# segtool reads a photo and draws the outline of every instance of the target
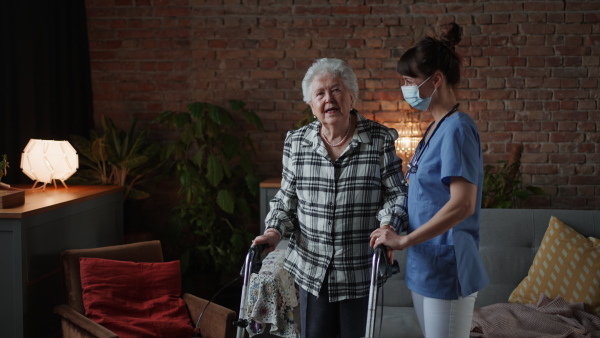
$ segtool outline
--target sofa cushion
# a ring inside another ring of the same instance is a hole
[[[82,295],[86,316],[122,337],[190,337],[193,333],[193,326],[184,301],[181,297],[181,278],[179,261],[154,263],[138,263],[95,258],[80,257],[80,264],[81,283],[83,291]]]
[[[536,304],[539,297],[542,293],[551,298],[561,297],[570,303],[582,302],[586,304],[592,312],[600,315],[600,259],[600,240],[592,237],[586,238],[557,218],[552,216],[528,274],[513,291],[508,300],[509,302],[525,304]]]

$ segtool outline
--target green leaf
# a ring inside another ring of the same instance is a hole
[[[183,143],[187,146],[191,144],[194,140],[195,135],[195,131],[192,125],[186,125],[181,135],[181,139]]]
[[[235,208],[236,212],[240,215],[249,215],[251,214],[251,210],[246,199],[242,196],[243,197],[238,196],[236,200],[236,204]]]
[[[118,164],[120,165],[118,166],[129,169],[133,169],[142,165],[148,162],[148,157],[144,155],[133,155]]]
[[[515,190],[513,193],[513,195],[517,198],[521,200],[526,200],[529,196],[529,195],[526,191],[520,190]]]
[[[247,152],[241,152],[240,155],[240,164],[246,173],[251,173],[253,172],[252,165],[252,161],[249,153]]]
[[[243,115],[246,121],[252,124],[258,128],[256,129],[263,130],[264,128],[262,122],[258,115],[252,110],[243,110]]]
[[[223,178],[223,169],[219,160],[214,154],[210,154],[208,158],[207,167],[207,172],[206,177],[213,186],[217,186]]]
[[[535,195],[543,195],[545,194],[544,190],[538,187],[532,186],[527,186],[526,188],[527,190]]]
[[[232,174],[230,163],[223,157],[221,157],[221,163],[224,175],[228,178],[231,178]]]
[[[205,108],[205,104],[200,102],[194,102],[188,105],[188,109],[191,115],[192,116],[197,119],[203,112]]]
[[[231,136],[225,136],[223,140],[223,146],[222,148],[224,156],[229,160],[233,158],[238,152],[240,148],[239,145],[239,140],[237,137]]]
[[[94,162],[103,162],[107,161],[108,158],[106,150],[107,148],[104,141],[104,138],[98,138],[92,142],[91,147],[92,159],[93,157]]]
[[[150,195],[149,193],[138,189],[131,188],[128,190],[128,194],[127,197],[134,200],[140,200],[148,198]]]
[[[222,189],[218,191],[217,198],[217,205],[224,211],[230,214],[234,213],[235,203],[235,198],[234,194],[227,190]]]
[[[161,150],[161,146],[157,143],[152,143],[146,147],[143,151],[142,153],[149,158],[152,158],[157,155],[160,151]]]
[[[245,240],[245,236],[241,233],[239,232],[235,232],[231,237],[231,241],[232,247],[236,248],[237,247],[242,247],[245,245],[244,240]]]
[[[208,105],[208,111],[209,115],[211,118],[215,123],[220,125],[222,123],[221,114],[222,116],[220,107],[214,105]]]
[[[243,101],[239,100],[230,100],[229,102],[231,109],[235,111],[239,111],[243,109],[244,108],[246,104]]]
[[[252,174],[250,173],[246,175],[245,180],[248,188],[252,195],[255,196],[259,193],[259,179]]]
[[[92,161],[96,161],[95,160],[92,153],[92,141],[82,136],[78,135],[71,135],[70,138],[71,143],[73,146],[77,151],[79,156],[83,156],[87,158]]]
[[[198,168],[202,168],[204,165],[203,161],[204,159],[204,153],[203,148],[207,147],[205,146],[202,147],[196,152],[193,157],[192,160],[194,163]]]
[[[177,129],[181,129],[182,128],[189,123],[190,123],[191,119],[190,115],[185,113],[180,113],[175,116],[175,125]]]

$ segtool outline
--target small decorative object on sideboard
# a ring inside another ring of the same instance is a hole
[[[7,175],[7,168],[9,167],[9,163],[7,160],[7,156],[5,153],[2,157],[2,161],[0,161],[0,182],[2,178],[2,177]],[[10,185],[5,184],[1,182],[0,183],[0,188],[10,188]]]
[[[0,209],[4,209],[13,208],[24,204],[25,199],[25,195],[24,191],[8,190],[0,190]]]
[[[24,196],[24,191],[16,191],[10,190],[10,185],[0,182],[0,209],[4,209],[16,207],[24,204],[25,197]],[[5,153],[2,157],[2,161],[0,161],[0,181],[2,177],[7,175],[7,168],[9,167],[9,163],[7,160],[7,156]]]

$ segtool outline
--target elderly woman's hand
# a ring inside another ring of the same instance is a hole
[[[371,233],[370,238],[370,246],[374,248],[379,245],[385,245],[387,249],[387,255],[390,262],[393,262],[394,256],[394,250],[402,250],[401,243],[404,236],[400,236],[388,225],[384,225]]]
[[[279,234],[275,231],[269,231],[264,234],[259,236],[258,236],[253,240],[252,245],[253,246],[255,245],[266,244],[267,246],[263,251],[264,254],[267,254],[275,250],[276,247],[280,240],[280,238]]]

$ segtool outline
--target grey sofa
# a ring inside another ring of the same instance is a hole
[[[506,303],[511,293],[527,275],[529,269],[546,230],[551,216],[553,215],[586,237],[600,238],[600,210],[557,210],[535,209],[483,209],[481,218],[480,243],[480,251],[490,279],[490,284],[479,292],[475,307],[481,307],[497,303]],[[410,292],[404,284],[404,272],[405,252],[397,251],[395,256],[401,266],[401,272],[388,280],[379,295],[375,328],[376,332],[375,337],[388,338],[401,338],[423,337],[422,333],[412,306]],[[381,322],[381,335],[378,334]]]

